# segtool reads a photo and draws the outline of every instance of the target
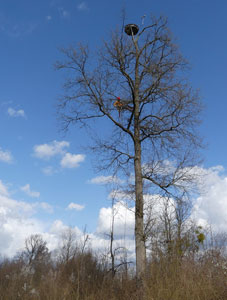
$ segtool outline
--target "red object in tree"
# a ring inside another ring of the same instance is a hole
[[[118,109],[119,115],[120,118],[121,109],[122,111],[123,105],[121,101],[120,102],[120,97],[117,97],[117,99],[114,104],[114,106]]]
[[[121,112],[123,109],[127,110],[131,112],[133,111],[133,107],[130,106],[123,102],[122,104],[121,99],[120,97],[117,97],[117,99],[114,103],[114,106],[117,108],[119,113],[119,118],[121,113]]]

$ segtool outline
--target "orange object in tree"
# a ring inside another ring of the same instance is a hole
[[[120,101],[120,97],[117,97],[117,99],[114,103],[114,105],[118,110],[119,114],[119,118],[120,116],[121,111],[123,108],[123,103]]]

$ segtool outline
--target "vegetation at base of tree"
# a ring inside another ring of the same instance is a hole
[[[62,245],[51,254],[41,236],[36,234],[26,239],[24,250],[11,259],[2,259],[0,265],[0,300],[16,299],[31,300],[29,299],[56,300],[128,300],[139,299],[136,283],[135,271],[133,266],[127,268],[123,263],[112,276],[111,267],[111,256],[94,253],[87,243],[89,236],[87,235],[82,244],[77,242],[77,238],[73,235],[73,231],[69,230],[65,234]],[[198,234],[194,230],[187,250],[180,256],[176,247],[169,251],[159,245],[154,246],[147,260],[146,275],[144,279],[144,299],[151,300],[162,300],[166,299],[181,300],[225,300],[227,293],[227,238],[226,234],[213,235],[206,233],[206,238],[202,243],[194,237]],[[193,240],[195,247],[191,244]]]

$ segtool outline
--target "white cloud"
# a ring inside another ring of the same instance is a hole
[[[32,191],[29,184],[25,184],[27,185],[21,187],[21,190],[27,194],[28,196],[36,198],[40,197],[40,193],[36,191]]]
[[[63,157],[60,163],[63,168],[75,168],[79,167],[79,163],[83,162],[85,159],[85,155],[80,154],[76,154],[66,153]]]
[[[10,107],[9,106],[8,111],[9,116],[14,117],[25,117],[25,113],[24,110],[21,109],[17,110],[14,109]]]
[[[114,215],[114,231],[116,236],[120,237],[127,236],[128,239],[133,239],[134,235],[135,219],[135,206],[129,207],[125,201],[126,197],[124,193],[119,192],[117,196],[117,202],[112,207],[102,208],[100,210],[98,222],[97,233],[109,233],[111,228],[112,221]],[[173,201],[169,200],[169,201],[165,198],[158,195],[152,195],[146,194],[144,196],[144,200],[145,206],[144,204],[145,220],[148,214],[152,214],[152,219],[156,219],[156,222],[158,222],[158,219],[165,209],[167,209],[169,216],[174,212]]]
[[[0,180],[0,241],[1,239],[0,247],[0,251],[1,255],[11,256],[15,255],[17,251],[23,248],[25,238],[32,234],[40,233],[44,232],[44,225],[38,220],[32,216],[40,209],[46,211],[51,208],[46,204],[44,202],[40,203],[27,203],[23,201],[18,201],[10,198],[10,194],[6,185]]]
[[[104,207],[100,209],[98,221],[98,225],[95,233],[90,235],[91,241],[92,249],[98,253],[102,253],[106,255],[109,253],[111,228],[114,214],[114,222],[113,235],[114,233],[113,249],[116,250],[116,259],[120,259],[125,252],[123,251],[127,250],[127,258],[132,261],[135,260],[135,253],[134,230],[135,225],[134,214],[134,208],[129,208],[122,202],[117,202],[113,207]]]
[[[33,234],[41,234],[46,241],[49,249],[53,250],[58,247],[63,232],[70,228],[60,220],[54,221],[48,229],[45,223],[33,216],[40,210],[50,213],[53,212],[53,208],[48,203],[44,202],[27,203],[23,201],[18,201],[11,198],[7,186],[0,179],[0,241],[1,239],[0,248],[0,253],[2,256],[11,257],[24,248],[24,240]],[[78,238],[81,238],[84,234],[75,226],[73,230]]]
[[[84,1],[80,3],[79,3],[77,7],[77,8],[79,11],[83,11],[88,10],[88,7],[85,1]]]
[[[0,146],[0,161],[8,163],[11,163],[13,159],[12,155],[11,155],[10,151],[6,150],[7,151],[2,150]]]
[[[98,176],[96,177],[95,177],[88,181],[88,183],[101,185],[113,183],[120,183],[124,182],[115,176]]]
[[[41,159],[48,159],[52,157],[61,154],[62,156],[65,152],[65,148],[68,148],[70,145],[70,143],[66,141],[61,141],[59,142],[55,140],[54,141],[47,144],[35,145],[33,149],[34,151],[34,156]]]
[[[56,156],[61,156],[60,165],[63,168],[68,168],[70,169],[79,167],[79,164],[85,160],[85,155],[81,154],[73,154],[65,151],[70,145],[70,143],[65,141],[60,141],[60,142],[55,140],[49,143],[37,145],[36,144],[33,148],[33,156],[34,156],[41,159],[48,160],[53,157]],[[58,170],[57,170],[51,166],[47,166],[42,169],[42,172],[46,175],[51,175],[58,172]]]
[[[68,210],[73,210],[80,211],[84,209],[85,207],[86,206],[75,203],[71,202],[67,207]]]
[[[3,255],[11,256],[24,246],[24,241],[29,235],[38,233],[43,235],[44,239],[48,241],[48,247],[52,250],[58,246],[62,233],[69,228],[62,220],[55,220],[48,229],[43,222],[34,217],[35,213],[40,209],[48,212],[54,211],[48,203],[42,202],[29,203],[15,200],[10,198],[10,193],[6,185],[0,180],[0,253]],[[211,224],[215,230],[220,230],[227,231],[227,177],[224,173],[224,168],[219,166],[208,169],[197,167],[197,172],[203,175],[204,178],[201,190],[201,195],[195,199],[192,216],[202,224]],[[134,250],[134,207],[129,208],[119,199],[124,199],[128,196],[123,192],[114,192],[120,201],[114,205],[115,223],[114,231],[115,235],[114,247],[125,246],[130,250],[131,256]],[[109,238],[105,233],[110,234],[112,218],[112,207],[102,207],[99,212],[97,231],[90,234],[90,239],[92,247],[96,250],[103,253],[109,246]],[[153,207],[152,212],[157,219],[163,207],[162,199],[157,195],[145,195],[145,204],[152,202]],[[67,209],[75,209],[82,205],[74,203],[70,203]],[[76,227],[74,229],[80,239],[83,233]],[[171,214],[172,208],[171,201],[168,209]]]
[[[44,174],[49,176],[55,174],[53,173],[57,173],[57,172],[52,166],[48,166],[44,168],[43,167],[42,171]]]
[[[8,188],[4,185],[2,181],[0,179],[0,195],[3,196],[7,196],[8,198],[9,195]]]
[[[45,202],[37,202],[36,205],[39,209],[40,208],[45,211],[49,213],[53,213],[53,211],[54,211],[52,206]]]
[[[198,220],[201,225],[210,224],[213,228],[213,230],[220,231],[227,231],[227,176],[222,174],[224,170],[222,166],[218,166],[208,169],[202,169],[200,170],[203,175],[203,181],[201,185],[201,194],[195,201],[194,206],[192,212],[192,216],[194,219]]]
[[[134,208],[128,208],[124,202],[118,202],[114,205],[112,210],[111,206],[106,208],[104,207],[100,209],[98,222],[97,233],[110,233],[113,216],[114,214],[114,231],[115,235],[119,237],[130,236],[133,238],[134,232]]]
[[[46,238],[47,241],[51,235],[52,239],[51,243],[48,246],[53,250],[59,247],[62,243],[62,238],[64,238],[70,230],[72,232],[74,237],[75,237],[78,242],[83,235],[83,233],[77,226],[73,227],[73,228],[66,225],[62,222],[63,221],[58,219],[54,221],[49,230],[46,234],[45,232]]]
[[[223,167],[221,166],[216,166],[208,169],[199,167],[196,167],[190,170],[191,174],[194,172],[198,179],[197,184],[200,195],[193,200],[193,204],[191,218],[203,226],[210,224],[214,231],[227,231],[227,176]],[[152,202],[152,214],[157,217],[164,208],[165,203],[167,203],[165,198],[162,198],[158,195],[144,195],[145,207],[150,202]],[[100,210],[99,223],[99,231],[103,231],[107,229],[110,217],[110,208]],[[114,199],[117,201],[129,201],[134,199],[134,195],[127,194],[122,191],[112,191],[107,198]],[[170,198],[167,209],[171,216],[174,212],[174,203]],[[105,215],[107,216],[105,220]]]

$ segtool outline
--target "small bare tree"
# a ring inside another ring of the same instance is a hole
[[[191,170],[197,162],[197,150],[201,143],[195,130],[199,121],[198,116],[201,109],[201,105],[197,94],[188,84],[183,72],[187,64],[179,52],[167,27],[167,21],[162,17],[158,19],[151,17],[151,24],[142,28],[136,36],[132,29],[125,34],[123,30],[112,32],[110,39],[104,42],[94,61],[89,60],[95,55],[89,55],[89,50],[87,46],[80,45],[76,48],[71,47],[63,50],[66,60],[62,62],[57,62],[56,68],[68,70],[69,77],[64,86],[66,92],[59,105],[61,116],[65,129],[71,124],[92,125],[91,130],[94,141],[92,149],[98,152],[101,169],[110,169],[115,174],[129,178],[134,178],[135,214],[136,273],[139,281],[144,277],[146,262],[144,224],[144,185],[150,182],[150,193],[156,193],[167,194],[172,197],[179,198],[188,191],[188,182],[194,178]],[[96,121],[103,119],[102,126],[97,126],[92,120]],[[101,134],[95,137],[97,130]],[[109,131],[105,130],[107,125]]]
[[[25,248],[23,252],[22,252],[20,256],[25,263],[26,264],[26,268],[24,270],[29,273],[33,275],[32,276],[33,283],[37,284],[41,281],[42,275],[49,271],[51,266],[51,254],[48,249],[46,241],[43,240],[42,236],[38,234],[35,234],[30,236],[25,240]]]
[[[49,263],[50,257],[50,253],[47,246],[47,243],[43,240],[41,235],[37,234],[28,237],[25,241],[25,249],[23,253],[24,258],[27,262],[29,266],[34,267],[37,265],[45,263]]]
[[[59,248],[59,250],[58,259],[61,263],[66,264],[76,256],[76,253],[77,255],[79,251],[79,247],[77,239],[75,232],[73,232],[72,228],[69,228],[63,232],[61,238],[61,245]]]
[[[114,278],[116,273],[120,268],[124,267],[126,276],[127,276],[127,273],[128,265],[133,262],[127,260],[127,251],[126,247],[119,245],[114,245],[116,244],[114,239],[115,237],[114,226],[115,228],[115,218],[118,214],[119,213],[115,206],[115,199],[114,195],[113,195],[111,203],[111,218],[110,233],[105,235],[110,239],[109,251],[111,262],[111,267],[109,271],[111,271],[112,278]]]

